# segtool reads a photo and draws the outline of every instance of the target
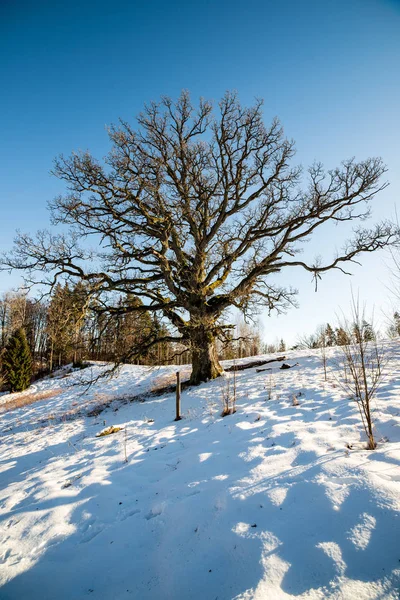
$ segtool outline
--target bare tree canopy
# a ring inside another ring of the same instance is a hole
[[[314,164],[308,171],[308,185],[300,190],[301,169],[290,165],[294,152],[293,142],[286,140],[278,120],[267,127],[263,121],[261,100],[251,108],[242,107],[234,93],[226,93],[215,112],[210,102],[202,100],[194,107],[187,92],[183,92],[176,103],[167,97],[146,106],[135,129],[125,122],[109,130],[113,149],[101,164],[87,152],[56,160],[54,174],[67,184],[68,192],[51,203],[53,224],[70,225],[70,232],[56,235],[41,231],[36,237],[19,234],[13,253],[3,258],[5,267],[25,270],[32,281],[33,273],[44,274],[53,285],[60,277],[83,280],[91,294],[96,297],[96,308],[111,315],[123,311],[156,311],[174,326],[169,336],[148,338],[147,347],[163,340],[178,340],[189,345],[192,352],[192,384],[212,378],[222,373],[215,350],[215,339],[224,335],[223,315],[232,305],[245,312],[255,307],[283,310],[293,302],[294,290],[274,286],[270,277],[288,267],[299,267],[312,273],[316,281],[325,271],[341,269],[361,253],[374,251],[392,242],[397,232],[389,223],[381,223],[370,229],[358,228],[339,254],[324,262],[309,263],[298,259],[299,247],[320,226],[329,221],[360,221],[369,215],[369,203],[387,184],[380,180],[386,168],[378,157],[359,162],[346,160],[338,168],[325,172],[321,164]],[[112,299],[122,294],[138,296],[143,302],[123,307]],[[93,250],[87,250],[89,236],[95,236],[97,247]]]

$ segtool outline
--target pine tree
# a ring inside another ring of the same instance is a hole
[[[396,332],[397,335],[400,335],[400,314],[396,311],[394,314],[393,318]]]
[[[283,339],[281,339],[279,344],[278,351],[279,352],[285,352],[286,350],[286,345]]]
[[[368,322],[364,320],[363,319],[362,326],[363,338],[365,342],[370,342],[375,340],[376,339],[376,335],[374,331],[373,326]]]
[[[400,314],[396,311],[393,316],[392,322],[390,324],[387,331],[388,334],[390,338],[396,337],[400,335]]]
[[[32,360],[29,348],[24,329],[19,327],[10,338],[3,357],[3,368],[6,382],[10,385],[11,392],[19,392],[28,388],[31,382],[32,372]]]
[[[327,323],[325,332],[326,334],[326,345],[330,347],[336,345],[336,338],[335,333],[333,329],[329,323]]]

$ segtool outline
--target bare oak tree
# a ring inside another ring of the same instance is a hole
[[[261,100],[251,108],[242,107],[235,94],[226,93],[215,112],[210,102],[200,100],[198,107],[193,106],[188,93],[183,92],[176,103],[167,97],[146,106],[135,129],[125,122],[109,130],[113,149],[101,164],[87,152],[56,160],[54,174],[67,184],[67,193],[51,203],[53,224],[70,225],[70,232],[56,235],[43,231],[35,237],[19,234],[13,253],[2,260],[6,267],[26,270],[31,281],[33,272],[44,274],[51,285],[61,277],[84,281],[96,300],[96,307],[110,315],[125,311],[153,311],[169,320],[173,327],[170,334],[148,339],[143,345],[147,348],[162,341],[178,341],[188,345],[192,354],[191,382],[195,384],[220,375],[222,371],[215,349],[215,340],[227,332],[222,316],[233,305],[244,312],[262,307],[281,310],[293,303],[295,291],[274,285],[270,277],[286,268],[299,267],[310,272],[317,281],[323,273],[355,260],[360,253],[374,251],[389,244],[396,233],[388,223],[382,223],[371,229],[359,228],[340,253],[323,264],[320,259],[311,263],[297,259],[300,243],[326,222],[360,220],[369,214],[368,202],[388,184],[380,182],[385,169],[379,157],[359,162],[349,160],[327,173],[319,163],[309,168],[307,189],[300,190],[301,169],[289,166],[294,153],[293,142],[286,140],[278,120],[267,127],[263,121]],[[122,294],[138,296],[144,303],[122,308],[112,299]],[[97,246],[89,250],[87,240],[95,236]]]

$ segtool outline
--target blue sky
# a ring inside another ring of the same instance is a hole
[[[10,248],[15,230],[30,231],[49,226],[46,203],[60,191],[60,183],[49,175],[53,158],[60,153],[69,154],[72,150],[87,149],[101,158],[109,149],[105,127],[121,117],[131,122],[146,102],[166,94],[176,97],[184,87],[194,95],[218,100],[228,88],[237,90],[243,103],[251,103],[255,96],[264,98],[266,122],[276,115],[281,119],[288,137],[295,139],[298,151],[296,161],[306,166],[317,159],[330,168],[352,155],[359,159],[380,154],[390,169],[386,175],[391,185],[374,201],[374,220],[394,216],[400,193],[400,1],[388,0],[304,0],[270,1],[264,0],[187,2],[104,0],[41,1],[5,0],[0,1],[0,124],[1,128],[0,147],[0,250]],[[363,258],[363,267],[354,269],[353,279],[336,273],[325,276],[316,295],[308,273],[290,271],[282,276],[281,281],[299,288],[299,308],[282,317],[262,317],[265,338],[271,341],[278,335],[293,341],[297,333],[313,330],[321,322],[333,319],[338,307],[348,307],[351,285],[377,314],[386,303],[388,275],[383,254]],[[320,232],[306,252],[329,257],[349,234],[349,228],[331,226]],[[0,293],[16,283],[16,279],[0,272]]]

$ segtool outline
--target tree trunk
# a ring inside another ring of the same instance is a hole
[[[51,373],[53,369],[53,360],[54,346],[54,342],[52,339],[51,344],[50,350],[49,363],[49,369]]]
[[[213,333],[208,330],[203,326],[192,328],[191,335],[192,371],[190,379],[190,384],[197,385],[208,380],[216,378],[222,374],[223,369],[219,363],[216,350],[214,337]]]

